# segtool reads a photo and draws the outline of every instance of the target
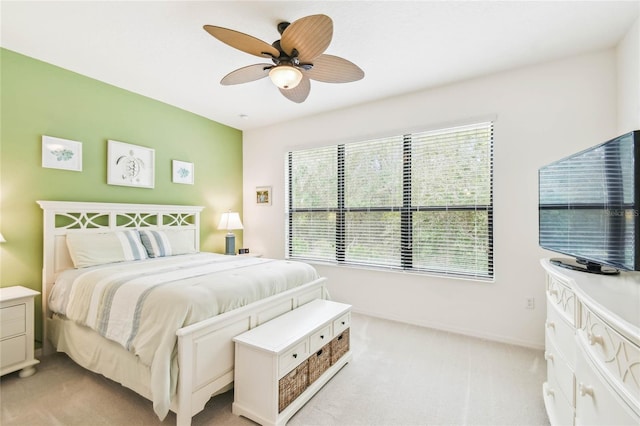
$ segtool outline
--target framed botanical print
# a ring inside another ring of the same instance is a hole
[[[75,171],[82,171],[82,143],[77,141],[70,140],[43,135],[42,138],[42,167],[47,168],[52,168]]]
[[[172,182],[182,184],[194,184],[194,165],[193,163],[176,160],[172,160]]]

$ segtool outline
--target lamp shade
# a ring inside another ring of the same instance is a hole
[[[277,86],[282,89],[291,89],[296,87],[300,82],[303,76],[301,71],[293,66],[287,65],[279,65],[272,68],[269,72],[269,76],[273,83]]]
[[[227,230],[229,231],[239,229],[244,229],[239,216],[239,213],[235,212],[228,212],[222,214],[218,227],[219,230]]]
[[[6,241],[1,233],[0,234],[0,243],[5,243]]]

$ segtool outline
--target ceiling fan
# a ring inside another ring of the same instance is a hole
[[[221,81],[221,85],[234,85],[254,81],[268,76],[286,98],[297,103],[303,103],[310,93],[310,80],[331,83],[343,83],[356,81],[364,78],[364,72],[355,64],[338,56],[323,54],[331,42],[333,31],[333,22],[328,16],[320,14],[305,17],[292,22],[280,22],[277,27],[282,39],[269,44],[255,37],[234,30],[205,24],[204,29],[214,37],[232,47],[256,56],[271,59],[273,64],[255,64],[240,68],[227,74]]]

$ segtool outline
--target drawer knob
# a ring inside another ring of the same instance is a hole
[[[583,383],[579,383],[579,392],[581,396],[585,396],[588,395],[592,397],[594,396],[594,394],[593,387],[591,386],[584,385]]]
[[[341,324],[344,325],[347,323],[344,321],[342,321]]]
[[[547,396],[554,397],[555,393],[555,391],[553,389],[549,388],[547,388],[546,391]]]
[[[325,336],[324,335],[320,335],[320,338],[323,339],[324,339]]]
[[[547,328],[551,328],[555,329],[555,323],[552,321],[547,320],[545,323],[545,324]]]
[[[557,289],[553,288],[549,290],[549,294],[553,296],[557,296],[559,292],[558,291]]]
[[[293,356],[293,358],[297,358],[298,354],[297,356],[297,353],[295,353],[291,356]]]
[[[591,345],[599,344],[602,345],[604,344],[603,337],[599,335],[591,334],[593,333],[588,333],[587,335],[590,346]]]
[[[553,354],[546,352],[545,351],[544,358],[545,360],[549,361],[553,361],[554,359],[554,358]]]

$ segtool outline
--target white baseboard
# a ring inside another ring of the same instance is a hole
[[[484,333],[469,329],[457,327],[452,327],[444,324],[438,323],[407,321],[406,319],[364,310],[360,310],[353,307],[351,312],[377,318],[414,325],[441,331],[448,332],[491,341],[529,348],[539,350],[545,350],[544,344],[522,340],[500,335],[489,333]]]

